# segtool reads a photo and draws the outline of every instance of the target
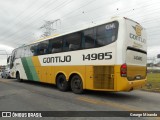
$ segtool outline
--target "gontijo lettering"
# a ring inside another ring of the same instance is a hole
[[[62,57],[60,56],[52,57],[47,57],[43,58],[43,63],[60,63],[67,62],[71,62],[71,56],[69,55],[65,56]]]
[[[146,43],[146,40],[139,36],[135,35],[131,33],[130,34],[130,38],[137,41],[144,43]]]
[[[137,41],[144,43],[146,43],[146,40],[145,39],[141,37],[143,28],[141,26],[137,25],[136,26],[132,26],[132,27],[135,31],[136,35],[132,33],[130,33],[130,38]]]

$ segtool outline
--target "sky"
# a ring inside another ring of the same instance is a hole
[[[44,31],[42,27],[46,21],[50,21],[59,20],[53,24],[53,29],[52,34],[60,34],[69,31],[73,30],[87,24],[91,25],[99,22],[100,21],[104,21],[109,19],[114,16],[118,16],[127,17],[136,21],[140,23],[147,30],[148,58],[152,58],[160,54],[160,39],[159,41],[160,35],[160,0],[1,0],[0,3],[0,61],[0,65],[6,64],[7,55],[1,55],[7,53],[9,55],[14,48],[27,44],[31,42],[35,41],[41,37]]]

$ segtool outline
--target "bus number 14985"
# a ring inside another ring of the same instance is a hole
[[[111,56],[112,52],[106,52],[104,53],[96,53],[84,55],[83,53],[82,57],[83,55],[83,61],[88,60],[88,61],[91,60],[105,60],[112,59],[112,54]]]

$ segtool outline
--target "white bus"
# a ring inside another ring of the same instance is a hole
[[[53,84],[56,84],[58,88],[62,91],[66,91],[70,88],[75,93],[82,93],[86,89],[90,90],[103,91],[129,91],[140,88],[145,84],[146,80],[147,49],[146,40],[146,36],[145,29],[138,23],[134,21],[124,17],[115,17],[104,23],[99,24],[81,29],[75,31],[52,37],[46,38],[37,42],[17,48],[12,52],[11,59],[10,67],[11,71],[11,77],[16,78],[20,81],[23,80],[29,80]]]

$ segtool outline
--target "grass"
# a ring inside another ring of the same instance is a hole
[[[148,73],[147,76],[147,80],[146,87],[145,85],[142,89],[144,90],[156,92],[160,92],[160,73]]]

